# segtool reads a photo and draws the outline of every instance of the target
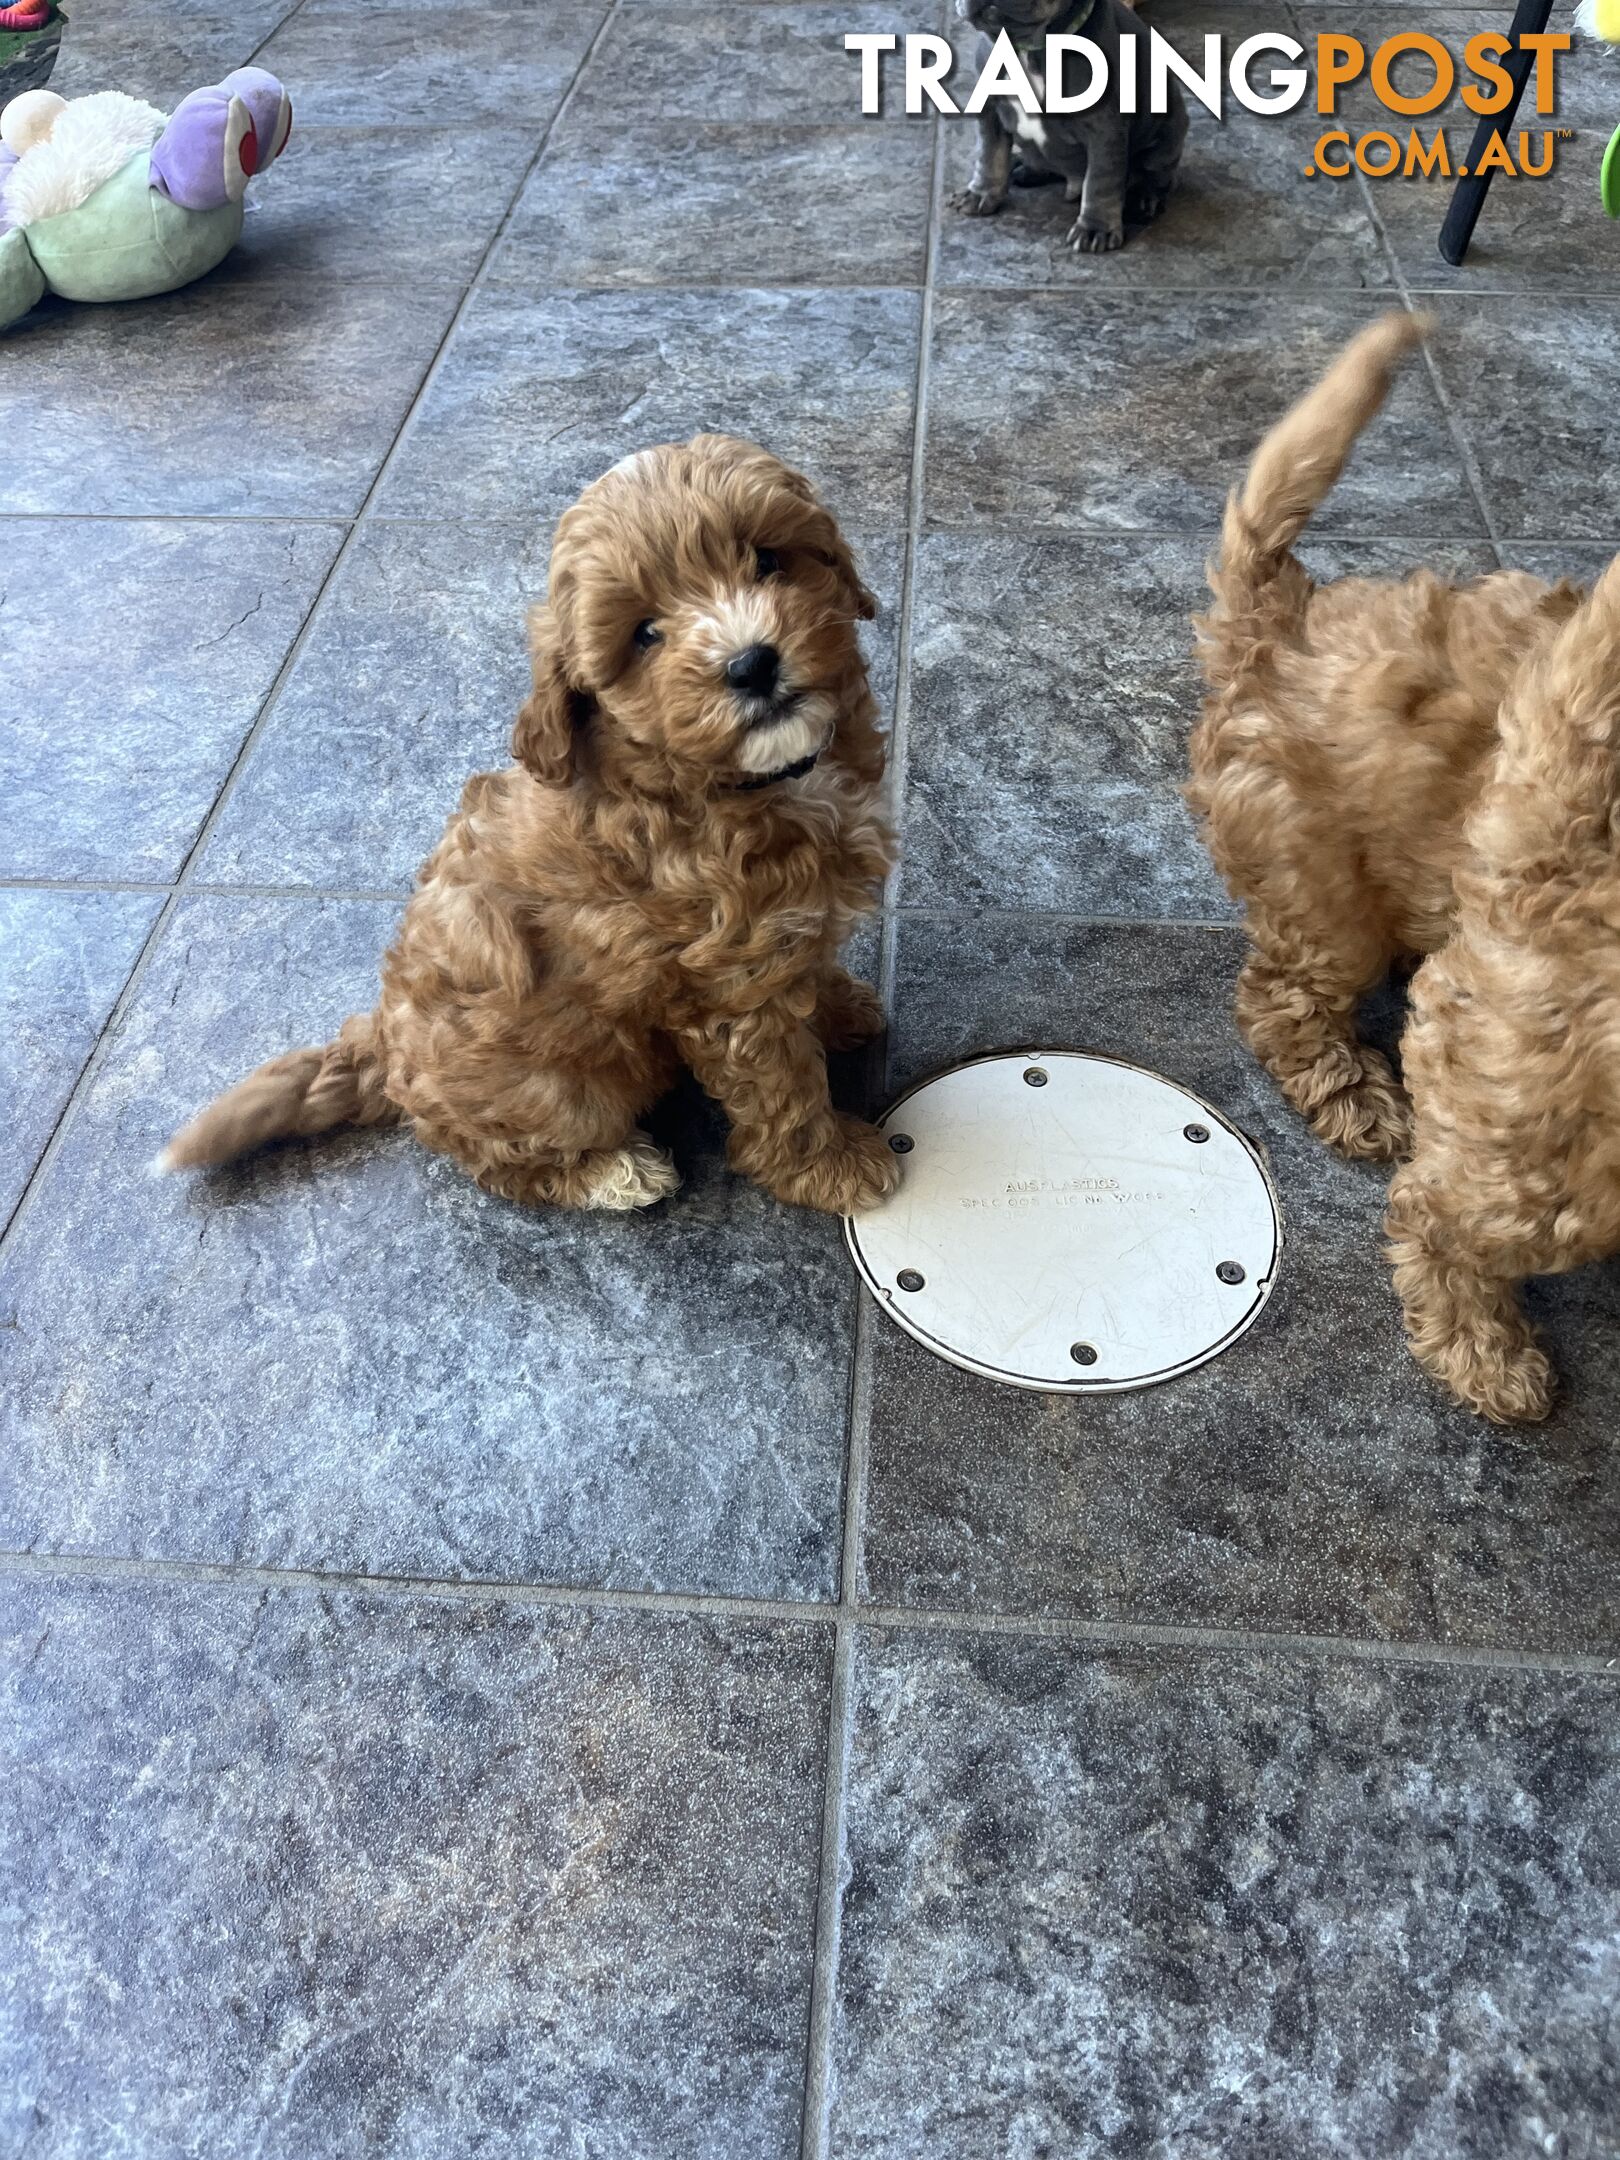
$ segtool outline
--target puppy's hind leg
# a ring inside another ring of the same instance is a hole
[[[637,1116],[661,1094],[676,1070],[672,1056],[620,1071],[607,1064],[586,1072],[555,1070],[515,1055],[496,1064],[473,1065],[455,1056],[446,1069],[417,1071],[407,1105],[417,1137],[428,1147],[451,1158],[485,1190],[521,1205],[621,1211],[653,1205],[676,1191],[681,1181],[671,1159],[636,1125]]]
[[[417,1134],[424,1144],[457,1160],[484,1190],[523,1206],[546,1206],[618,1212],[651,1206],[678,1191],[681,1180],[670,1156],[639,1129],[632,1129],[620,1143],[565,1152],[537,1141],[496,1139],[438,1129],[418,1120]]]
[[[1195,779],[1188,797],[1204,820],[1207,844],[1231,894],[1244,905],[1250,948],[1237,985],[1236,1015],[1242,1035],[1288,1099],[1326,1143],[1353,1159],[1388,1160],[1405,1154],[1410,1132],[1409,1106],[1386,1058],[1357,1040],[1355,1011],[1362,996],[1384,976],[1394,956],[1383,912],[1339,834],[1324,825],[1309,801],[1256,745],[1216,763],[1221,748],[1207,720],[1195,745]]]
[[[1234,878],[1234,887],[1247,902],[1247,928],[1252,948],[1240,972],[1236,998],[1237,1023],[1251,1049],[1321,1140],[1351,1159],[1390,1160],[1404,1156],[1410,1143],[1410,1106],[1385,1056],[1357,1039],[1356,1011],[1361,998],[1384,976],[1393,957],[1378,909],[1350,863],[1334,854],[1328,837],[1281,822],[1272,828],[1282,848],[1256,879]]]
[[[1414,1108],[1413,1157],[1393,1181],[1386,1224],[1389,1257],[1413,1355],[1462,1402],[1497,1423],[1534,1422],[1546,1416],[1553,1398],[1553,1376],[1518,1302],[1518,1285],[1528,1274],[1570,1267],[1586,1257],[1565,1170],[1575,1133],[1558,1111],[1557,1054],[1550,1036],[1520,1026],[1511,995],[1501,998],[1462,935],[1426,962],[1414,980],[1404,1052]]]
[[[1421,1135],[1415,1160],[1397,1174],[1386,1220],[1388,1250],[1411,1349],[1418,1362],[1468,1407],[1497,1423],[1537,1422],[1547,1415],[1555,1393],[1552,1371],[1519,1305],[1517,1265],[1482,1223],[1467,1224],[1457,1209],[1457,1190],[1443,1181],[1450,1175]],[[1455,1172],[1465,1178],[1474,1166]]]
[[[1593,973],[1580,949],[1542,952],[1525,936],[1512,898],[1503,909],[1481,901],[1490,884],[1474,875],[1453,938],[1414,977],[1404,1052],[1414,1111],[1414,1155],[1392,1184],[1387,1222],[1388,1248],[1412,1353],[1465,1404],[1496,1423],[1534,1422],[1548,1414],[1554,1377],[1519,1304],[1518,1287],[1528,1276],[1563,1272],[1614,1251],[1620,1240],[1620,1184],[1592,1149],[1590,1067],[1583,1057],[1582,989]]]
[[[1251,910],[1250,933],[1256,942],[1240,973],[1236,1001],[1237,1022],[1252,1051],[1320,1139],[1350,1159],[1398,1160],[1409,1148],[1411,1122],[1408,1101],[1386,1057],[1357,1039],[1354,1016],[1360,999],[1383,975],[1389,957],[1378,944],[1343,934],[1352,926],[1315,922],[1258,921]]]
[[[659,1148],[646,1133],[636,1128],[619,1148],[589,1151],[557,1179],[558,1197],[553,1203],[606,1211],[626,1211],[656,1204],[679,1189],[681,1178],[668,1151]]]

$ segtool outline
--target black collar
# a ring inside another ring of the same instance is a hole
[[[1034,41],[1026,45],[1014,42],[1014,50],[1022,56],[1032,56],[1039,50],[1043,50],[1045,38],[1051,35],[1074,35],[1081,30],[1094,11],[1096,0],[1076,0],[1061,18],[1053,20],[1042,27]]]
[[[757,790],[786,780],[795,779],[808,773],[817,763],[822,752],[818,751],[774,772],[755,776],[733,784],[732,791],[741,792]]]

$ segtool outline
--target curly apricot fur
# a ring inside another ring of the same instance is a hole
[[[804,479],[755,445],[706,435],[627,457],[566,512],[555,535],[547,600],[530,617],[534,687],[515,724],[513,767],[473,777],[420,879],[382,968],[381,1000],[324,1049],[273,1061],[206,1108],[169,1146],[167,1167],[220,1162],[252,1145],[349,1121],[402,1121],[490,1190],[525,1204],[620,1207],[649,1204],[674,1188],[674,1171],[637,1123],[685,1062],[729,1111],[732,1161],[781,1199],[842,1213],[892,1190],[897,1167],[872,1128],[835,1112],[828,1098],[824,1043],[861,1038],[882,1024],[873,994],[844,975],[835,957],[855,920],[875,904],[892,850],[877,800],[884,755],[855,625],[874,609],[836,525]],[[751,712],[724,675],[729,649],[752,636],[780,651],[785,708]],[[820,751],[803,776],[769,781],[769,772]]]
[[[1537,1420],[1551,1407],[1553,1377],[1518,1304],[1521,1280],[1620,1250],[1620,801],[1620,573],[1611,568],[1584,606],[1578,588],[1505,572],[1455,586],[1424,570],[1400,582],[1344,579],[1318,591],[1290,549],[1423,326],[1398,315],[1368,329],[1265,441],[1227,511],[1209,615],[1198,626],[1209,695],[1194,741],[1189,796],[1252,944],[1237,994],[1241,1031],[1286,1095],[1325,1140],[1350,1156],[1412,1159],[1394,1180],[1387,1227],[1413,1353],[1466,1404],[1496,1421]],[[1406,1089],[1356,1034],[1356,1005],[1400,956],[1421,956],[1402,1053]]]

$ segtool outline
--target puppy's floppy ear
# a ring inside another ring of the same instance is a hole
[[[835,571],[849,606],[857,616],[870,621],[876,614],[876,600],[858,575],[851,552],[830,512],[822,505],[808,477],[756,444],[717,433],[696,436],[688,447],[699,460],[716,464],[769,497],[780,521],[780,537],[784,544],[800,546],[818,557]]]
[[[563,660],[561,639],[549,608],[535,607],[529,618],[529,641],[535,686],[515,721],[511,742],[512,753],[541,785],[558,789],[568,787],[576,772],[576,737],[590,710],[589,695],[571,683]]]
[[[825,539],[810,542],[814,551],[834,569],[857,616],[866,620],[873,620],[877,610],[876,598],[859,577],[851,550],[830,515],[818,506],[819,517],[825,526]]]
[[[856,615],[868,621],[876,617],[876,599],[859,577],[851,551],[831,513],[823,506],[808,478],[790,467],[780,467],[781,478],[789,491],[802,506],[799,542],[833,568]]]

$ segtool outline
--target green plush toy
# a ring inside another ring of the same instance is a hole
[[[171,119],[140,100],[110,91],[68,102],[47,89],[35,89],[11,101],[0,114],[0,331],[25,316],[48,290],[72,300],[103,301],[145,297],[177,289],[217,266],[241,234],[245,186],[254,173],[281,153],[290,131],[292,107],[280,82],[263,70],[248,67],[185,99]]]

